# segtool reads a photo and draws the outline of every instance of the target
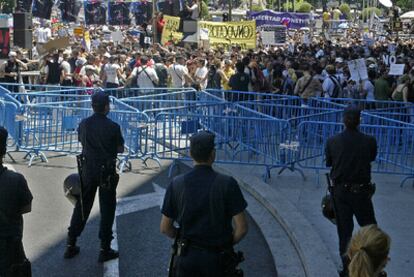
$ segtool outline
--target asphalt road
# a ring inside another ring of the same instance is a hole
[[[99,223],[99,206],[96,201],[89,221],[79,241],[81,249],[80,255],[69,261],[63,258],[67,229],[73,207],[71,203],[63,196],[63,181],[67,175],[76,172],[76,161],[74,157],[68,156],[62,156],[56,153],[47,153],[49,160],[48,165],[37,160],[30,169],[20,154],[13,154],[18,163],[12,165],[16,170],[25,176],[34,197],[32,212],[24,216],[24,243],[27,256],[32,262],[33,276],[57,276],[104,276],[103,266],[97,263],[99,247],[98,233]],[[117,231],[120,254],[119,265],[119,276],[166,276],[166,269],[171,241],[159,233],[160,208],[158,203],[150,204],[149,208],[117,216]],[[158,184],[161,188],[165,188],[169,182],[167,175],[169,162],[165,162],[162,169],[150,162],[149,168],[145,168],[138,162],[133,162],[133,171],[122,175],[118,189],[118,199],[139,195],[145,198],[155,193],[153,183]],[[246,259],[242,267],[245,271],[245,276],[276,276],[276,272],[270,252],[260,231],[253,220],[249,216],[250,230],[248,235],[238,248],[245,253]]]

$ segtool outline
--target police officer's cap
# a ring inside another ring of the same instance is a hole
[[[0,153],[1,155],[5,154],[6,150],[7,140],[8,136],[8,132],[5,128],[0,126]]]
[[[194,149],[213,150],[215,146],[214,140],[215,142],[215,136],[212,132],[204,131],[200,131],[192,136],[190,139],[190,149]]]
[[[361,115],[361,110],[358,108],[354,106],[348,106],[344,111],[344,118],[355,119],[359,119]]]
[[[96,106],[101,107],[108,105],[110,102],[109,95],[104,92],[99,91],[99,92],[94,93],[92,96],[92,106]]]

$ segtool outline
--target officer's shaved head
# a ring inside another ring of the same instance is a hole
[[[4,156],[6,153],[7,144],[8,132],[4,127],[0,127],[0,156]]]
[[[215,147],[214,140],[215,140],[215,136],[213,133],[205,131],[200,131],[192,136],[190,139],[190,153],[192,158],[197,162],[202,163],[209,162],[213,151]]]
[[[346,128],[354,130],[357,129],[360,124],[361,110],[355,107],[347,107],[344,111],[343,120],[346,127]]]

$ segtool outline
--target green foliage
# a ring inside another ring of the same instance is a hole
[[[208,20],[206,19],[210,19],[210,13],[209,15],[208,5],[206,3],[207,0],[203,0],[201,3],[201,10],[200,15],[201,19]]]
[[[0,9],[1,13],[5,13],[7,14],[12,13],[15,5],[15,1],[13,0],[0,0]]]
[[[349,5],[345,3],[339,6],[339,10],[345,15],[347,19],[351,19],[351,9]]]
[[[361,15],[362,18],[366,19],[370,18],[371,14],[375,12],[375,13],[377,16],[381,16],[382,12],[381,10],[375,7],[370,7],[363,9]]]
[[[263,7],[261,5],[253,4],[252,7],[252,11],[254,12],[258,12],[263,11]]]
[[[397,6],[399,7],[405,12],[412,10],[414,10],[414,4],[413,0],[397,0],[396,3]]]
[[[309,3],[305,1],[303,2],[297,7],[296,11],[302,13],[309,13],[312,9],[312,5]]]

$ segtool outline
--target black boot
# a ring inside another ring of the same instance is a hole
[[[110,246],[110,242],[102,242],[101,244],[101,248],[98,260],[99,263],[102,263],[110,260],[115,259],[119,257],[119,255],[118,251],[113,250]]]
[[[68,235],[66,249],[64,254],[64,258],[66,259],[70,259],[74,257],[79,254],[80,250],[81,249],[77,246],[76,245],[76,238],[70,237]]]

